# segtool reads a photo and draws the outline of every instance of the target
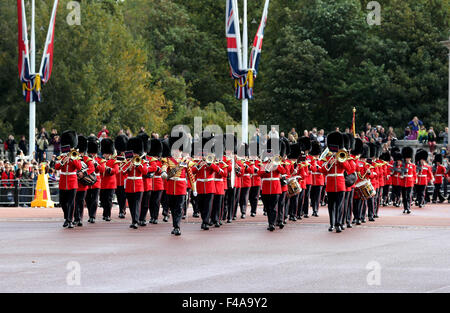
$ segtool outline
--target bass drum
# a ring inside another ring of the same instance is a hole
[[[369,180],[365,180],[360,182],[355,185],[355,189],[361,199],[367,200],[375,196],[376,194],[376,192],[372,184]]]
[[[296,178],[290,178],[287,183],[288,189],[287,195],[289,198],[299,194],[302,190],[302,189]]]

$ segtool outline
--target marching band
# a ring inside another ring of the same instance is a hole
[[[131,219],[131,229],[147,226],[147,215],[151,224],[158,224],[161,205],[163,221],[167,223],[171,215],[173,226],[172,235],[181,236],[181,220],[185,218],[188,206],[191,202],[196,216],[201,215],[201,230],[208,230],[212,226],[220,228],[223,222],[230,223],[237,218],[237,212],[240,207],[240,218],[245,219],[249,203],[251,217],[256,216],[258,201],[262,200],[264,212],[268,220],[268,230],[283,229],[288,220],[293,222],[309,217],[309,206],[312,210],[311,216],[317,217],[325,188],[330,223],[329,231],[339,233],[346,229],[366,222],[366,216],[371,223],[379,217],[380,207],[391,203],[398,207],[403,203],[403,213],[410,214],[414,193],[416,206],[423,208],[426,202],[426,187],[434,183],[433,202],[444,201],[440,191],[444,179],[449,177],[440,154],[434,155],[433,166],[428,165],[428,152],[420,149],[414,154],[413,148],[405,147],[401,150],[395,147],[388,151],[376,143],[366,143],[350,134],[332,132],[327,137],[327,146],[324,150],[319,143],[304,136],[295,143],[290,143],[285,139],[268,139],[261,149],[259,143],[239,144],[233,134],[218,135],[203,133],[199,140],[190,143],[187,134],[182,132],[163,140],[152,138],[143,133],[131,138],[119,134],[114,140],[106,138],[100,141],[95,137],[78,136],[75,131],[66,131],[61,135],[62,154],[57,160],[55,167],[61,174],[59,185],[61,206],[64,213],[64,228],[83,227],[83,214],[85,203],[89,214],[88,223],[94,224],[99,200],[103,209],[103,221],[110,222],[114,193],[119,205],[119,218],[125,218],[127,203]]]

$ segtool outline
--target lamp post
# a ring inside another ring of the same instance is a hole
[[[443,41],[439,42],[449,50],[449,85],[448,104],[448,137],[447,147],[450,148],[450,39],[446,41]]]

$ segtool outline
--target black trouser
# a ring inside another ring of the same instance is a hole
[[[160,191],[152,191],[150,197],[149,205],[150,211],[150,218],[157,220],[159,216],[159,210],[161,201],[162,193],[163,195],[163,190],[158,190]]]
[[[285,213],[284,215],[285,208],[286,192],[284,191],[279,197],[278,201],[277,210],[277,223],[282,223],[284,220]]]
[[[237,188],[235,188],[235,195],[234,202],[233,213],[232,217],[236,217],[237,213],[237,210],[240,198],[241,191],[241,187]]]
[[[299,194],[292,196],[289,200],[289,215],[292,217],[296,217],[297,213],[299,198],[300,198],[300,194]]]
[[[404,210],[410,210],[411,208],[412,189],[412,187],[402,187],[402,194],[403,204]]]
[[[353,202],[354,190],[352,187],[352,190],[347,192],[348,196],[346,200],[347,201],[345,215],[344,213],[344,218],[343,223],[346,223],[347,225],[351,224],[351,220],[353,209]]]
[[[305,190],[304,191],[304,196],[302,204],[302,213],[299,215],[308,215],[309,211],[309,201],[310,195],[311,185],[307,185]]]
[[[389,195],[390,185],[386,185],[384,186],[383,187],[383,192],[382,199],[383,204],[387,204],[389,201]]]
[[[94,189],[88,189],[87,193],[86,194],[86,200],[85,198],[87,208],[88,208],[89,217],[91,218],[95,218],[96,216],[98,204],[98,200],[99,194],[100,189],[96,188]]]
[[[264,195],[264,193],[261,197],[266,211],[267,212],[268,220],[269,225],[275,225],[276,220],[277,216],[277,208],[278,200],[280,196],[279,194],[270,194]]]
[[[326,185],[324,185],[321,192],[320,199],[321,203],[324,203],[325,204],[327,199],[326,194]]]
[[[296,211],[296,215],[299,219],[302,216],[303,212],[302,210],[303,206],[304,197],[305,193],[305,189],[303,189],[299,195],[298,201],[296,207],[297,207]]]
[[[447,197],[448,193],[448,187],[449,183],[447,179],[444,179],[443,186],[444,197]],[[450,202],[450,199],[449,200]]]
[[[374,217],[375,213],[375,203],[376,199],[375,196],[365,201],[367,202],[368,212],[368,218],[370,219]]]
[[[192,194],[190,199],[191,205],[192,203],[193,213],[198,213],[200,212],[198,204],[198,196],[199,195],[195,196]]]
[[[165,216],[169,216],[169,203],[168,196],[165,190],[164,190],[162,194],[161,201],[161,205],[163,210],[162,211],[162,215]]]
[[[340,218],[342,215],[342,210],[344,198],[344,192],[342,191],[340,192],[327,192],[328,198],[328,207],[330,223],[330,226],[336,226],[340,225]]]
[[[204,223],[209,223],[209,218],[210,220],[212,206],[214,195],[213,193],[210,193],[206,194],[198,194],[198,203],[201,215],[202,221]]]
[[[187,212],[189,204],[190,199],[193,194],[191,190],[192,189],[187,189],[187,193],[184,199],[182,209],[183,207],[183,210],[182,215],[185,216],[187,215]]]
[[[75,203],[76,189],[66,190],[61,190],[60,188],[60,192],[59,199],[64,215],[64,219],[72,223],[73,219]]]
[[[239,203],[241,211],[241,214],[246,214],[247,206],[248,204],[250,187],[242,187],[241,190]]]
[[[249,200],[251,208],[251,213],[257,214],[257,207],[259,198],[260,190],[261,187],[259,186],[252,186],[250,189],[249,196]]]
[[[435,182],[434,187],[434,189],[432,201],[437,201],[437,200],[439,197],[439,201],[443,202],[445,200],[441,193],[441,188],[442,184],[436,184]]]
[[[140,215],[140,209],[143,192],[136,192],[134,193],[126,193],[127,201],[128,199],[128,204],[132,221],[132,225],[138,222]]]
[[[77,191],[76,194],[75,200],[75,204],[74,221],[76,222],[81,221],[83,220],[84,210],[84,204],[86,196],[86,191]]]
[[[289,198],[288,193],[286,193],[286,195],[284,203],[285,203],[284,210],[284,219],[286,219],[289,217],[290,211],[289,213],[290,209],[290,196]]]
[[[214,196],[213,204],[213,208],[211,214],[211,222],[214,223],[218,223],[220,220],[220,215],[222,210],[224,198],[224,195],[216,194]]]
[[[111,215],[111,211],[113,203],[112,204],[113,195],[115,190],[113,189],[101,189],[100,192],[100,199],[101,205],[103,209],[103,217],[110,217]]]
[[[225,199],[226,208],[225,209],[224,219],[227,218],[225,219],[231,220],[233,216],[235,200],[236,190],[235,188],[228,188],[226,192]]]
[[[393,185],[392,188],[393,201],[396,203],[399,203],[401,194],[402,192],[402,187],[397,185]]]
[[[382,188],[378,188],[376,189],[375,204],[375,215],[378,215],[380,203],[381,202],[381,198]]]
[[[124,186],[117,186],[115,192],[117,199],[119,207],[119,213],[126,214],[126,196]]]
[[[174,228],[180,228],[180,225],[182,216],[182,212],[183,202],[185,198],[186,195],[167,195],[167,198],[168,206],[172,215],[173,225]]]
[[[340,225],[344,225],[346,221],[346,217],[348,213],[349,205],[348,206],[349,202],[350,193],[349,191],[345,191],[344,194],[344,198],[342,208],[342,214],[340,218],[339,223]]]
[[[150,199],[152,191],[144,191],[142,197],[140,208],[139,222],[140,221],[146,221],[147,212],[149,212],[149,208]]]
[[[364,221],[366,217],[367,207],[368,209],[368,203],[370,199],[362,201],[361,208],[360,213],[361,211],[360,218],[363,222]]]
[[[425,201],[425,195],[426,185],[415,185],[416,193],[417,196],[416,199],[418,205],[424,205]]]
[[[362,218],[362,212],[363,206],[365,201],[363,199],[357,198],[359,199],[354,199],[353,204],[353,215],[355,220],[361,220]]]
[[[316,186],[314,185],[312,186],[311,187],[310,195],[311,199],[311,205],[313,212],[314,213],[318,213],[320,202],[320,198],[322,187],[323,186]]]

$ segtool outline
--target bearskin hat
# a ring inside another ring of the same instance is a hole
[[[127,150],[127,146],[128,138],[127,136],[122,134],[123,135],[118,135],[115,139],[114,144],[115,148],[118,152],[119,154],[126,151]]]
[[[163,148],[160,140],[155,138],[152,138],[150,141],[150,149],[148,153],[149,156],[156,157],[161,157]]]
[[[392,156],[394,152],[400,152],[400,148],[396,146],[392,147],[391,147],[390,151],[391,149],[391,154]]]
[[[299,158],[301,152],[300,145],[299,143],[294,143],[290,144],[290,154],[288,156],[289,159],[296,160]]]
[[[266,142],[265,149],[265,153],[272,154],[273,152],[274,156],[276,154],[280,154],[281,150],[281,140],[280,140],[277,138],[269,138]]]
[[[89,136],[87,139],[87,153],[90,154],[98,154],[99,148],[99,141],[97,137],[93,136]]]
[[[130,151],[134,151],[132,152],[138,155],[142,155],[144,152],[144,145],[142,139],[138,137],[133,137],[129,139],[127,145],[127,150]]]
[[[418,162],[422,160],[427,160],[428,158],[428,152],[422,149],[421,149],[417,150],[417,151],[415,155],[415,161]]]
[[[137,137],[141,139],[143,143],[143,146],[144,152],[148,153],[149,152],[151,147],[150,148],[150,144],[151,146],[148,134],[144,132],[137,134]]]
[[[442,154],[438,153],[437,153],[434,158],[434,161],[432,162],[436,163],[438,162],[442,164],[443,160],[443,158]]]
[[[214,143],[215,145],[214,138],[210,134],[205,132],[206,133],[203,133],[201,138],[202,142],[202,147],[201,145],[202,150],[202,154],[206,156],[207,155],[211,153],[214,153]]]
[[[338,152],[339,150],[344,148],[344,142],[343,135],[339,132],[334,131],[336,132],[331,132],[327,137],[327,145],[330,151],[333,152]]]
[[[344,144],[344,148],[348,151],[350,151],[350,140],[347,133],[344,133],[343,136]]]
[[[397,151],[394,151],[392,154],[393,160],[395,161],[399,161],[403,159],[403,157],[401,153]]]
[[[104,154],[114,154],[115,150],[114,148],[114,144],[112,140],[108,138],[103,138],[100,143],[101,147],[101,153]]]
[[[61,136],[61,147],[65,146],[69,146],[72,148],[73,148],[77,147],[78,143],[77,133],[75,131],[67,130],[63,132]]]
[[[384,151],[386,152],[381,153],[380,157],[378,158],[383,161],[388,162],[391,160],[391,153],[390,155],[389,151]]]
[[[347,133],[343,135],[346,136],[348,140],[348,147],[344,147],[348,150],[346,151],[350,151],[354,149],[355,145],[355,139],[353,135],[354,134],[349,133]]]
[[[355,138],[354,149],[351,151],[353,155],[361,155],[363,152],[363,145],[364,145],[363,141],[359,138]]]
[[[404,159],[408,158],[412,158],[413,156],[413,149],[410,147],[406,146],[405,148],[404,146],[401,152],[402,156]]]
[[[162,157],[165,158],[171,157],[171,151],[169,143],[169,139],[163,139],[165,140],[161,140],[162,150]]]
[[[77,148],[80,153],[85,153],[87,150],[87,139],[86,137],[82,135],[78,135],[78,143]]]
[[[289,141],[286,137],[282,137],[281,139],[283,147],[281,148],[284,149],[283,153],[280,155],[285,156],[286,156],[290,154],[290,146]]]
[[[322,151],[320,143],[317,141],[312,141],[311,146],[311,148],[310,155],[315,156],[316,156],[320,155]]]
[[[368,145],[369,147],[369,158],[373,159],[374,158],[376,157],[377,149],[377,147],[375,143],[370,142]]]
[[[311,149],[311,139],[308,137],[304,136],[299,139],[299,142],[302,149],[302,151],[310,151]]]
[[[370,156],[369,152],[370,150],[369,146],[367,144],[363,144],[361,156],[361,158],[366,159],[368,159]]]

